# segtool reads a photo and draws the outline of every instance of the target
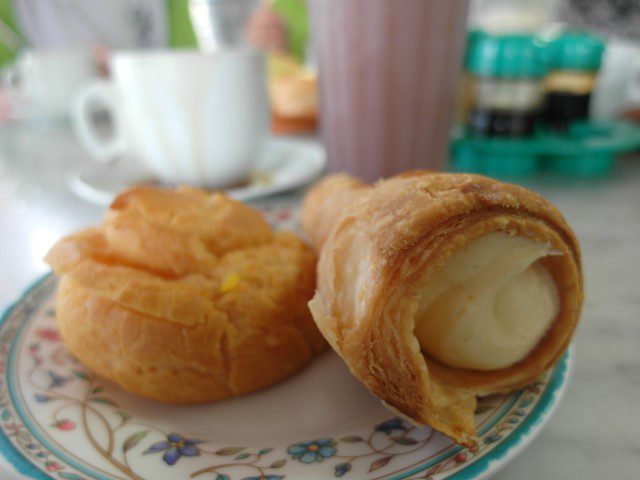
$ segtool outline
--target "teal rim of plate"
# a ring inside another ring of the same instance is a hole
[[[568,379],[571,363],[571,347],[557,363],[553,375],[535,407],[522,423],[501,443],[490,452],[446,478],[450,480],[476,480],[482,478],[492,464],[502,467],[509,454],[516,455],[531,442],[562,399]],[[0,428],[0,453],[4,458],[18,473],[34,480],[57,480],[38,468],[13,446],[4,432]],[[37,288],[41,286],[55,274],[49,272],[30,285],[15,302],[9,304],[0,317],[0,328],[16,308],[22,304]],[[97,472],[91,471],[55,451],[48,442],[38,438],[48,449],[78,470],[91,477],[103,480],[110,480],[109,477],[96,476]],[[403,480],[423,471],[443,458],[438,458],[389,478],[389,480]],[[7,376],[11,376],[11,360],[15,351],[15,340],[8,353]],[[24,416],[22,408],[15,404],[21,418],[34,434],[38,433]],[[462,450],[460,445],[453,450],[442,455],[448,457]],[[7,387],[13,400],[14,393],[9,387],[13,384],[10,377]],[[25,324],[21,324],[15,338],[20,337]]]
[[[446,478],[446,480],[476,480],[487,477],[483,476],[488,470],[491,464],[498,464],[498,470],[504,465],[508,455],[512,453],[515,458],[535,437],[559,404],[565,392],[571,365],[571,346],[556,364],[553,375],[536,406],[519,426],[502,442],[489,453],[481,457],[477,460]],[[429,468],[433,462],[428,463],[396,476],[389,477],[389,480],[401,480],[406,479]],[[458,446],[451,454],[461,451],[464,447]]]
[[[8,463],[19,473],[25,475],[34,480],[52,479],[54,478],[43,472],[31,462],[20,452],[14,447],[2,429],[0,429],[0,452]],[[54,274],[51,272],[39,278],[33,283],[20,295],[16,301],[12,303],[4,310],[0,319],[0,328],[19,305],[21,305],[30,294]]]

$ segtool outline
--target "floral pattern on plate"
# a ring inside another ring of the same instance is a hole
[[[476,411],[481,440],[477,448],[464,450],[430,428],[419,428],[391,414],[376,423],[354,426],[352,430],[343,429],[334,436],[292,438],[290,442],[275,441],[268,445],[221,444],[215,431],[210,439],[194,436],[178,428],[166,429],[167,422],[152,421],[142,411],[130,411],[112,396],[119,388],[105,382],[88,371],[66,350],[55,327],[53,302],[56,280],[48,275],[6,314],[0,327],[0,446],[5,457],[21,472],[31,478],[56,478],[70,480],[97,478],[109,479],[206,478],[217,480],[267,480],[294,479],[303,472],[310,478],[406,478],[441,479],[474,472],[480,463],[487,463],[528,436],[555,401],[566,379],[566,356],[553,372],[549,372],[533,385],[511,395],[482,398]],[[82,443],[83,455],[76,454],[70,446]]]

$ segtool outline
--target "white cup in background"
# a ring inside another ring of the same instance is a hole
[[[110,61],[112,80],[97,82],[86,87],[76,98],[72,117],[74,128],[82,144],[96,159],[109,161],[123,156],[141,160],[161,181],[208,187],[221,187],[245,180],[257,158],[268,129],[268,103],[264,56],[258,51],[248,49],[225,50],[208,55],[193,51],[120,52],[113,55]],[[110,129],[104,131],[95,119],[95,112],[107,109],[112,120]]]
[[[635,108],[640,108],[640,44],[626,41],[612,40],[607,44],[591,102],[590,110],[593,118],[606,119],[615,118],[625,111]]]
[[[72,99],[80,87],[98,76],[97,66],[89,50],[27,50],[20,54],[13,65],[5,67],[2,72],[2,80],[3,86],[17,101],[16,109],[28,111],[30,116],[41,117],[68,117]]]

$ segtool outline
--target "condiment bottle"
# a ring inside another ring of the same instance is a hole
[[[604,48],[603,42],[594,36],[585,33],[569,32],[548,43],[547,48],[547,56],[550,70],[545,82],[546,97],[545,118],[550,127],[565,131],[573,120],[586,120],[589,116],[589,107],[591,95],[595,85],[597,73],[600,67]]]
[[[546,69],[540,46],[532,35],[521,34],[509,35],[491,35],[480,32],[473,32],[469,38],[465,64],[466,74],[466,87],[467,129],[469,134],[479,136],[492,136],[521,137],[530,135],[533,131],[535,122],[539,116],[543,105],[544,93],[542,84]]]

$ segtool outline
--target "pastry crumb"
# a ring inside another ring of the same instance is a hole
[[[234,272],[227,274],[220,287],[220,292],[225,293],[234,290],[238,286],[240,279],[239,275]]]

